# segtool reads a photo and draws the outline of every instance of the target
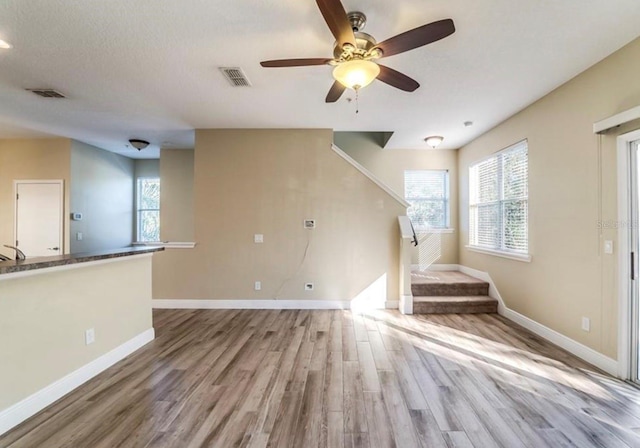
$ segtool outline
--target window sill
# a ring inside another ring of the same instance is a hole
[[[416,234],[451,234],[455,232],[455,229],[451,228],[447,228],[445,229],[415,229]]]
[[[133,242],[132,245],[135,246],[159,247],[163,247],[167,249],[191,249],[195,247],[196,243],[194,242]]]
[[[529,263],[532,259],[531,255],[525,254],[520,254],[509,252],[505,252],[497,250],[489,249],[466,245],[466,248],[471,251],[488,255],[491,255],[513,260],[523,262]]]

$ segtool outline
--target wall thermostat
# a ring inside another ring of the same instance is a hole
[[[82,213],[72,213],[71,215],[71,219],[75,221],[80,221],[84,218],[83,217]]]
[[[316,223],[314,219],[305,219],[304,222],[304,228],[307,229],[315,229],[316,225]]]

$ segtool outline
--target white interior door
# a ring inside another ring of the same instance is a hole
[[[63,253],[63,240],[62,236],[63,224],[63,181],[16,181],[16,208],[15,245],[24,252],[27,257],[34,257],[58,255]]]

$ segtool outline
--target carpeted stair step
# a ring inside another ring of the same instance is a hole
[[[497,313],[498,307],[498,301],[488,296],[428,296],[426,297],[414,296],[413,301],[413,310],[414,314],[465,314],[488,313]]]
[[[489,283],[456,271],[412,271],[412,293],[414,297],[439,296],[487,296],[489,292]]]

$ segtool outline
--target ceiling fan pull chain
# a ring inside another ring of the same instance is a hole
[[[356,114],[359,114],[359,89],[355,89],[356,95]]]

